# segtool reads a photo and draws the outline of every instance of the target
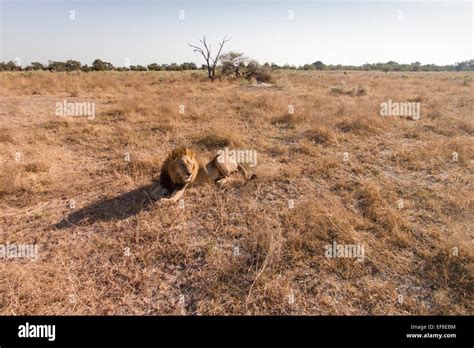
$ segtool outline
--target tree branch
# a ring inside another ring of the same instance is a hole
[[[219,43],[220,47],[218,52],[214,60],[211,56],[213,63],[214,68],[216,64],[219,59],[222,49],[225,43],[229,41],[231,39],[226,39],[225,35],[221,43]]]
[[[193,51],[198,53],[202,55],[206,62],[208,71],[209,79],[214,80],[215,75],[215,71],[216,65],[219,60],[224,44],[230,40],[224,36],[223,40],[219,43],[220,47],[214,59],[212,56],[212,52],[211,45],[206,42],[206,38],[204,34],[202,41],[201,39],[200,42],[203,47],[198,46],[187,43],[193,50]],[[210,65],[212,60],[212,66]]]

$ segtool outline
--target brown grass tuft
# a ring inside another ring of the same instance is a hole
[[[306,138],[315,143],[316,144],[326,145],[326,146],[335,144],[337,140],[335,133],[330,129],[326,127],[320,126],[318,126],[311,129],[306,132]]]

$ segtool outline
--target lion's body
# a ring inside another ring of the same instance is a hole
[[[221,184],[226,182],[230,175],[238,170],[240,170],[245,178],[248,178],[245,169],[241,165],[231,158],[223,158],[225,157],[217,154],[206,166],[206,170],[210,179],[216,182]]]

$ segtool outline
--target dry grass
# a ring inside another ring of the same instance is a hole
[[[0,261],[0,313],[5,314],[370,314],[473,314],[473,269],[472,136],[474,132],[472,73],[398,73],[279,72],[274,75],[275,87],[259,88],[228,81],[209,83],[198,73],[57,73],[27,72],[0,74],[0,243],[40,244],[40,258],[37,262],[9,259]],[[167,152],[177,145],[195,146],[200,152],[209,154],[224,146],[258,150],[257,179],[221,188],[211,184],[191,188],[185,198],[185,208],[150,202],[144,191],[152,187]],[[388,100],[421,102],[421,120],[415,121],[404,118],[379,116],[380,104]],[[56,101],[95,101],[97,114],[95,120],[54,116]],[[362,263],[349,258],[326,258],[324,246],[332,243],[364,245],[365,258]],[[21,153],[20,161],[15,161],[15,153]]]

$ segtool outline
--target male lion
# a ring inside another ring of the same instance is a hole
[[[181,198],[188,187],[194,183],[201,183],[208,180],[211,180],[220,184],[224,184],[232,173],[238,170],[242,171],[245,178],[247,178],[245,170],[241,165],[233,161],[220,158],[219,154],[206,164],[207,160],[200,158],[198,159],[194,150],[184,147],[180,147],[173,150],[162,165],[160,177],[160,186],[156,187],[151,193],[152,198],[157,199],[157,190],[161,189],[170,190],[171,194],[169,198],[163,198],[160,200],[175,202]]]

